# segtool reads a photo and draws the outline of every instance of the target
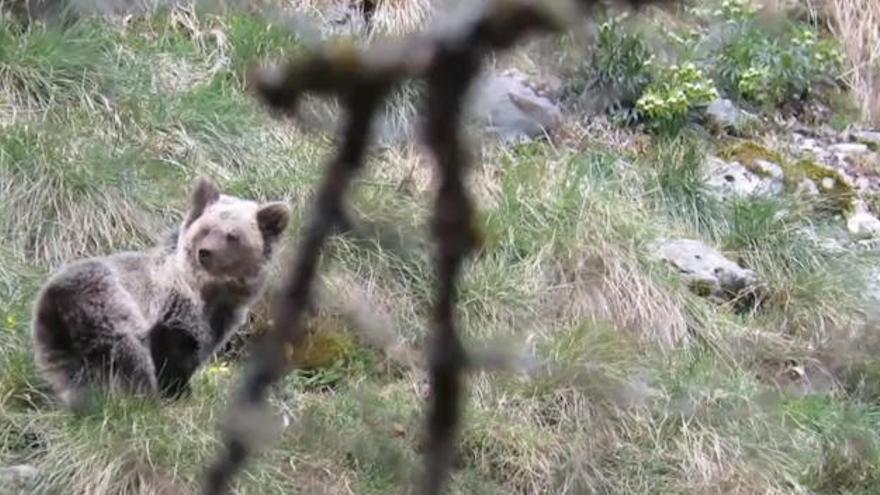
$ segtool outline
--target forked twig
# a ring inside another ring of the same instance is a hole
[[[362,52],[349,45],[328,48],[301,62],[291,64],[278,73],[259,73],[252,83],[260,96],[274,109],[292,113],[302,95],[308,92],[340,96],[346,115],[342,141],[322,183],[287,282],[277,301],[273,328],[258,345],[232,403],[223,433],[223,451],[207,471],[202,492],[208,495],[227,494],[230,482],[259,443],[240,422],[259,417],[246,412],[260,412],[265,406],[268,390],[291,369],[287,350],[304,342],[303,316],[308,306],[323,244],[334,228],[344,222],[343,202],[350,183],[363,164],[372,120],[393,88],[408,78],[424,78],[427,82],[424,138],[439,171],[439,184],[432,219],[438,289],[434,307],[432,340],[428,354],[431,394],[427,423],[427,447],[424,478],[419,492],[432,495],[442,493],[453,460],[463,394],[462,376],[469,366],[468,357],[456,330],[454,309],[457,297],[457,280],[462,264],[479,240],[473,224],[472,205],[463,180],[470,160],[459,134],[466,92],[480,72],[482,61],[489,52],[507,49],[527,34],[560,30],[576,8],[594,7],[598,0],[568,0],[541,2],[493,0],[478,18],[456,31],[435,36],[421,36]],[[651,0],[630,0],[631,6],[639,6]]]

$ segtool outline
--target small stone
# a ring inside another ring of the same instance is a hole
[[[856,190],[863,191],[870,189],[871,185],[870,179],[866,177],[859,177],[855,179],[853,186]]]
[[[742,133],[746,131],[749,126],[755,124],[758,119],[753,115],[745,111],[740,109],[729,99],[719,98],[710,103],[706,109],[706,116],[710,126],[720,130],[730,131],[734,133]]]
[[[834,189],[836,181],[833,177],[823,177],[820,182],[820,188],[825,191],[830,191]]]
[[[818,196],[820,192],[818,187],[814,181],[808,178],[804,178],[798,185],[796,190],[796,194],[801,195],[807,197],[811,197]]]
[[[814,227],[801,227],[797,229],[798,234],[804,239],[812,243],[827,254],[843,254],[849,252],[847,247],[842,241],[832,237],[821,235],[817,232]]]
[[[758,174],[765,177],[768,177],[775,180],[780,180],[780,185],[784,175],[782,167],[772,162],[761,159],[755,159],[753,165],[753,167]]]
[[[880,232],[880,219],[870,213],[864,203],[859,202],[856,206],[855,211],[851,214],[847,220],[847,228],[852,237],[856,239],[867,239],[876,237]]]
[[[880,269],[874,269],[868,276],[867,285],[868,297],[876,302],[880,302]]]
[[[821,148],[816,139],[804,136],[798,133],[792,134],[796,147],[800,150],[806,152],[812,152],[814,153],[819,152]]]

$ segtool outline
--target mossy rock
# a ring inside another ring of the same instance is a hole
[[[857,193],[842,173],[838,170],[809,159],[805,159],[791,164],[784,165],[786,185],[792,188],[796,187],[805,179],[810,179],[819,186],[820,195],[826,200],[823,206],[832,213],[841,213],[846,214],[852,212],[858,197]],[[829,188],[821,186],[826,179],[834,180]]]
[[[730,144],[719,151],[718,156],[723,159],[729,161],[737,161],[750,171],[762,177],[769,177],[764,168],[757,165],[757,160],[762,160],[774,163],[782,167],[786,161],[784,157],[779,153],[759,143],[752,141],[741,141]]]
[[[322,368],[346,359],[354,355],[357,349],[357,343],[351,335],[342,319],[336,315],[320,314],[311,318],[306,324],[307,336],[301,346],[288,348],[288,357],[296,366],[306,369]]]
[[[709,297],[714,293],[714,288],[712,282],[707,280],[693,280],[689,285],[690,290],[698,296],[703,297]]]
[[[299,367],[306,369],[322,368],[351,357],[357,350],[358,345],[341,316],[322,311],[307,318],[305,323],[307,335],[302,345],[295,349],[288,349],[288,358]],[[271,305],[266,297],[252,308],[248,322],[243,329],[234,336],[224,350],[220,353],[223,357],[235,360],[244,357],[247,347],[259,337],[272,330]]]
[[[738,141],[723,148],[718,154],[720,158],[730,161],[736,161],[740,163],[750,171],[762,177],[767,177],[767,171],[756,163],[761,159],[781,166],[784,173],[784,183],[787,191],[794,191],[804,179],[809,179],[816,183],[820,190],[820,194],[823,199],[822,209],[835,213],[847,214],[853,210],[857,197],[857,193],[839,170],[821,164],[813,160],[807,159],[791,163],[780,153],[754,141]],[[822,188],[823,179],[833,179],[833,185],[829,188]]]

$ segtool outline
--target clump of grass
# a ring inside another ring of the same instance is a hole
[[[95,88],[100,88],[108,75],[101,65],[102,56],[112,48],[114,37],[108,26],[99,22],[81,21],[68,28],[50,27],[43,24],[32,24],[25,26],[8,16],[1,16],[0,21],[0,87],[11,88],[17,104],[26,108],[33,105],[43,106],[52,103],[67,103],[82,99],[88,100]]]
[[[531,421],[517,420],[508,412],[490,409],[475,409],[467,414],[467,422],[462,437],[461,451],[466,463],[474,469],[501,486],[516,493],[535,493],[552,486],[557,466],[564,453],[563,440],[558,432],[550,432],[537,426]]]
[[[367,33],[356,32],[350,34],[373,36],[400,36],[417,31],[425,26],[434,13],[437,7],[436,2],[429,0],[387,0],[389,1],[371,3],[370,24],[371,30]],[[340,5],[332,0],[306,0],[296,3],[295,10],[312,14],[323,21],[328,13],[340,15]],[[359,8],[361,4],[349,7],[348,13],[355,16],[360,16],[366,9]],[[363,23],[352,23],[357,27],[363,26]]]
[[[825,397],[818,396],[789,401],[785,405],[786,419],[804,429],[806,433],[818,441],[817,463],[808,470],[805,481],[813,488],[822,493],[870,493],[880,482],[877,478],[877,467],[880,463],[880,453],[876,428],[879,417],[876,408],[870,406],[842,405]]]
[[[245,133],[259,122],[257,112],[258,108],[254,102],[243,95],[228,82],[218,76],[208,83],[185,93],[159,116],[158,121],[166,126],[180,125],[188,133],[216,138],[220,140]]]
[[[775,249],[785,249],[791,246],[797,235],[797,219],[796,214],[786,209],[784,204],[779,199],[770,197],[760,197],[756,198],[740,198],[732,199],[726,206],[728,222],[722,238],[722,245],[727,251],[737,252],[753,249],[761,249],[768,251]]]
[[[77,257],[152,241],[162,236],[167,227],[159,218],[165,213],[173,212],[174,205],[166,202],[169,195],[183,197],[181,185],[175,185],[179,171],[143,154],[143,149],[132,145],[116,147],[100,127],[88,127],[96,124],[87,120],[90,116],[85,114],[33,127],[16,129],[0,138],[0,176],[4,185],[4,200],[14,204],[28,204],[31,208],[4,219],[1,231],[11,246],[35,260],[52,265]],[[161,181],[153,184],[166,186],[163,197],[141,194],[137,187],[149,181]],[[69,126],[80,129],[78,134],[71,135],[61,131]]]
[[[880,65],[880,35],[876,28],[880,19],[880,11],[876,3],[865,0],[850,1],[844,0],[833,0],[825,3],[825,8],[830,12],[831,26],[836,37],[841,43],[851,69],[848,75],[849,84],[860,102],[863,120],[877,124],[880,115]]]
[[[378,3],[371,20],[372,30],[376,35],[397,36],[415,32],[424,27],[436,10],[436,4],[430,0],[392,0]]]
[[[269,23],[268,20],[256,14],[236,14],[225,21],[227,41],[230,48],[231,68],[242,84],[247,71],[257,65],[275,61],[281,57],[286,58],[294,57],[302,50],[296,35],[280,26]]]
[[[723,248],[742,264],[759,273],[764,290],[761,313],[775,328],[810,339],[822,340],[859,324],[862,318],[860,308],[864,303],[864,282],[862,274],[866,260],[854,254],[832,256],[803,232],[814,227],[809,221],[809,208],[797,203],[771,198],[749,198],[730,201],[726,208],[725,220],[716,224],[716,234]]]
[[[651,178],[650,193],[657,205],[673,219],[684,223],[697,232],[706,235],[712,231],[720,216],[720,205],[704,183],[704,163],[706,159],[706,152],[698,140],[685,136],[675,138],[658,140],[647,155],[642,159],[646,173]]]

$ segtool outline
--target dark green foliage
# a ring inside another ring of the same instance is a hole
[[[843,60],[841,51],[833,40],[819,39],[816,28],[810,25],[787,23],[779,32],[769,30],[750,19],[733,23],[728,39],[712,57],[717,59],[715,72],[720,86],[725,93],[736,96],[755,104],[771,108],[813,97],[821,87],[832,87],[838,84],[843,74]]]
[[[703,165],[706,158],[706,154],[700,143],[692,138],[684,135],[679,137],[658,139],[650,153],[645,158],[645,166],[651,169],[652,186],[650,193],[660,208],[673,219],[684,222],[700,233],[710,236],[722,212],[718,202],[708,189],[703,179]]]
[[[654,76],[653,53],[646,41],[637,33],[630,31],[620,19],[612,17],[599,26],[594,45],[587,48],[587,60],[577,66],[573,79],[572,91],[592,100],[596,110],[607,111],[625,122],[632,123],[638,118],[635,109],[636,103],[646,87],[652,82]]]
[[[637,102],[637,109],[645,118],[648,129],[656,133],[671,136],[677,135],[691,119],[698,110],[702,110],[718,97],[718,93],[712,81],[704,75],[702,70],[692,63],[688,63],[681,66],[674,66],[662,71],[656,81],[647,87],[644,93]]]

